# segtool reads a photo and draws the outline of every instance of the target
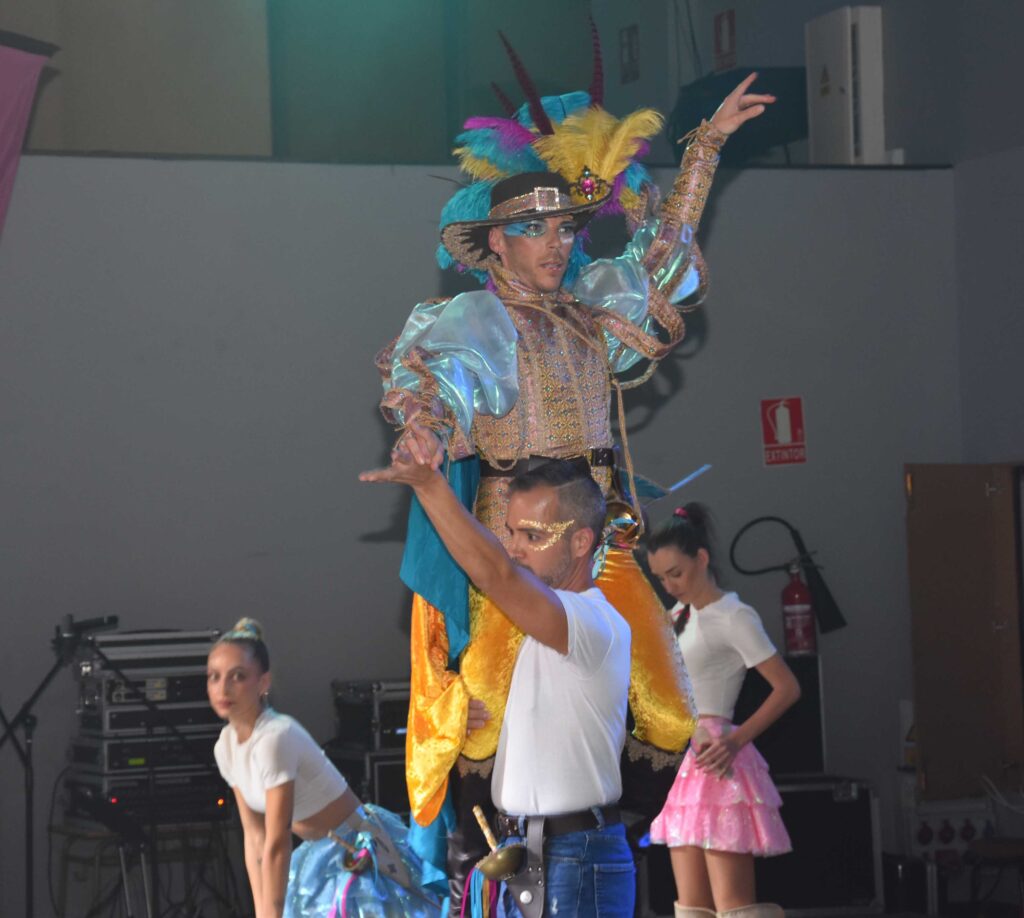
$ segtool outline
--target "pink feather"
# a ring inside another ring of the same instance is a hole
[[[517,150],[529,145],[537,137],[534,133],[514,120],[494,117],[478,116],[469,118],[464,124],[465,130],[495,130],[503,150]]]

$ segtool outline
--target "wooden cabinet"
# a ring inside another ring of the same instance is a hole
[[[983,795],[982,776],[986,776],[1000,787],[1017,790],[1024,779],[1024,685],[1022,678],[1021,618],[1021,486],[1024,468],[1016,465],[911,465],[905,468],[915,716],[919,781],[923,799],[944,800]]]

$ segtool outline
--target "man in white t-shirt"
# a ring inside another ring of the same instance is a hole
[[[501,730],[491,788],[503,836],[525,838],[529,850],[523,872],[511,882],[508,906],[529,916],[633,916],[636,873],[617,807],[621,789],[619,759],[625,741],[631,634],[626,623],[595,586],[591,574],[594,548],[604,525],[605,502],[585,463],[548,460],[510,481],[508,511],[509,551],[463,507],[438,469],[443,455],[430,449],[431,439],[407,437],[408,452],[392,452],[392,466],[359,476],[365,481],[392,481],[410,485],[450,553],[474,583],[526,635],[517,658]],[[467,728],[481,725],[488,716],[479,703],[472,704]]]

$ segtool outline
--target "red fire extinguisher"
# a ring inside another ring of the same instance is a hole
[[[801,578],[799,564],[795,562],[789,566],[790,581],[782,591],[782,602],[785,648],[787,655],[812,655],[817,653],[815,624],[810,591]]]

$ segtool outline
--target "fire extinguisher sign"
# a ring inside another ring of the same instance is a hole
[[[761,421],[764,464],[769,466],[806,463],[806,445],[802,397],[786,397],[761,400]]]

